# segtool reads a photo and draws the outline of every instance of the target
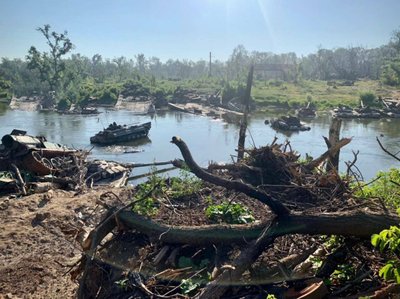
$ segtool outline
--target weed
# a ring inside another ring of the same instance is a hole
[[[386,229],[377,234],[372,235],[371,239],[371,243],[373,246],[378,248],[381,252],[388,251],[396,255],[400,254],[400,227],[392,226],[388,229]],[[386,280],[394,280],[398,283],[400,283],[400,260],[390,260],[379,270],[379,276]]]
[[[350,264],[341,264],[343,265],[338,265],[338,268],[332,273],[330,277],[332,281],[334,284],[341,283],[354,279],[355,275],[355,271],[354,267]]]
[[[135,197],[137,199],[142,199],[133,206],[133,211],[141,215],[145,215],[147,216],[154,215],[157,211],[156,201],[155,198],[162,196],[163,189],[166,186],[165,181],[162,177],[155,174],[149,177],[149,180],[137,186]]]
[[[365,198],[380,198],[388,205],[397,209],[400,208],[400,199],[398,195],[399,193],[399,189],[398,184],[400,184],[400,169],[393,168],[386,172],[380,171],[377,175],[374,182],[361,188],[356,189],[355,194],[357,196]],[[358,188],[355,185],[354,188]]]
[[[205,212],[207,217],[212,221],[217,223],[222,222],[233,224],[243,224],[250,223],[255,221],[255,219],[250,211],[240,203],[228,202],[224,202],[218,205],[212,205],[208,206]]]
[[[200,285],[200,284],[196,282],[196,283],[191,279],[183,279],[181,282],[180,288],[181,288],[183,294],[189,294],[196,290]]]
[[[185,197],[193,194],[197,192],[201,189],[202,185],[202,181],[190,173],[189,171],[182,169],[179,177],[175,177],[170,179],[170,187],[167,193],[170,196],[175,199]]]

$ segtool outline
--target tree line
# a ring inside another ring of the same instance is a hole
[[[210,65],[208,61],[204,60],[195,61],[184,59],[170,59],[164,62],[156,57],[147,57],[143,54],[138,54],[131,58],[121,56],[112,59],[103,57],[99,54],[89,57],[73,52],[74,46],[68,37],[68,32],[60,33],[52,31],[50,25],[45,25],[37,29],[44,37],[48,46],[48,51],[39,52],[33,45],[29,50],[25,59],[10,59],[2,57],[0,67],[0,97],[18,96],[40,94],[46,94],[50,91],[56,92],[58,99],[66,98],[72,101],[80,97],[87,97],[88,93],[101,90],[112,95],[112,86],[127,80],[135,80],[140,83],[144,77],[149,86],[156,86],[158,80],[171,80],[175,81],[185,79],[196,80],[210,76],[225,83],[233,80],[243,83],[250,64],[265,66],[278,66],[277,70],[261,69],[256,73],[256,80],[266,80],[278,77],[283,80],[292,81],[303,80],[356,80],[362,78],[378,80],[390,85],[400,85],[400,30],[394,32],[389,42],[381,47],[369,49],[361,47],[353,47],[330,49],[319,48],[315,53],[299,57],[294,52],[278,54],[270,52],[254,51],[250,52],[242,45],[238,45],[233,51],[227,61],[213,60]],[[284,71],[278,69],[283,66],[289,66]]]

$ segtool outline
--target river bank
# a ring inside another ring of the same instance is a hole
[[[207,166],[209,161],[226,162],[232,161],[230,155],[236,155],[235,148],[237,147],[239,126],[208,117],[172,111],[159,111],[152,115],[137,115],[131,111],[102,109],[101,115],[61,115],[54,112],[46,112],[11,110],[0,106],[0,136],[8,134],[15,128],[27,130],[30,135],[45,135],[49,140],[75,148],[91,150],[91,157],[103,160],[110,160],[126,163],[139,163],[157,161],[168,161],[177,157],[178,153],[169,143],[171,136],[179,135],[187,141],[193,149],[193,154],[202,166]],[[375,138],[379,136],[384,145],[392,152],[398,152],[400,119],[352,119],[343,121],[341,133],[342,137],[353,137],[352,143],[341,152],[340,170],[345,171],[346,167],[345,162],[354,160],[352,151],[360,151],[357,164],[365,180],[373,178],[379,170],[387,170],[391,167],[396,167],[398,163],[389,158],[380,148]],[[265,145],[273,141],[275,135],[280,140],[289,139],[292,145],[304,158],[306,153],[312,156],[317,156],[326,149],[322,136],[327,136],[331,118],[330,114],[320,114],[314,119],[305,121],[306,125],[310,127],[310,131],[289,134],[275,131],[269,126],[264,124],[265,119],[275,118],[280,115],[286,115],[285,111],[256,114],[249,117],[248,134],[246,140],[246,147]],[[114,121],[125,124],[152,122],[152,128],[147,139],[140,140],[122,145],[118,148],[112,148],[99,146],[91,147],[90,138]],[[142,174],[134,169],[132,175]],[[144,174],[151,169],[142,169]],[[128,146],[130,153],[124,153]]]

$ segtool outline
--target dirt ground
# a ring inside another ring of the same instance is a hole
[[[68,272],[69,266],[79,259],[81,255],[81,249],[79,241],[83,239],[86,233],[99,221],[98,217],[102,214],[101,207],[97,204],[101,194],[105,193],[105,189],[96,189],[77,196],[73,193],[60,190],[18,198],[0,197],[0,298],[74,298],[78,284],[72,280]],[[119,195],[124,189],[110,190]]]

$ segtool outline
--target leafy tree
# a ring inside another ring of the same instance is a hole
[[[136,60],[136,64],[140,74],[144,74],[147,68],[147,65],[148,63],[146,59],[144,53],[143,55],[142,53],[135,56]]]
[[[363,104],[367,106],[376,106],[376,97],[374,93],[370,92],[364,92],[360,94],[360,102],[361,100]]]
[[[3,100],[9,101],[10,100],[12,95],[11,94],[10,89],[11,91],[11,82],[6,80],[4,80],[0,75],[0,101]]]
[[[33,46],[29,49],[29,53],[26,57],[28,62],[28,67],[31,69],[38,70],[40,75],[40,79],[48,84],[50,91],[55,91],[56,97],[60,90],[62,77],[65,70],[65,63],[62,58],[65,55],[73,49],[73,45],[67,35],[67,30],[60,34],[54,31],[50,31],[51,26],[47,24],[42,27],[37,28],[37,31],[41,32],[45,38],[48,46],[50,47],[49,52],[40,52]]]
[[[383,82],[389,85],[396,86],[400,86],[400,30],[395,30],[392,35],[391,39],[389,43],[389,47],[393,50],[394,54],[393,56],[389,58],[387,63],[383,67],[382,76],[381,78]]]
[[[238,45],[233,51],[227,63],[228,69],[229,74],[232,79],[237,79],[235,80],[240,81],[241,78],[245,78],[246,72],[247,72],[250,61],[249,57],[248,52],[243,45]]]

